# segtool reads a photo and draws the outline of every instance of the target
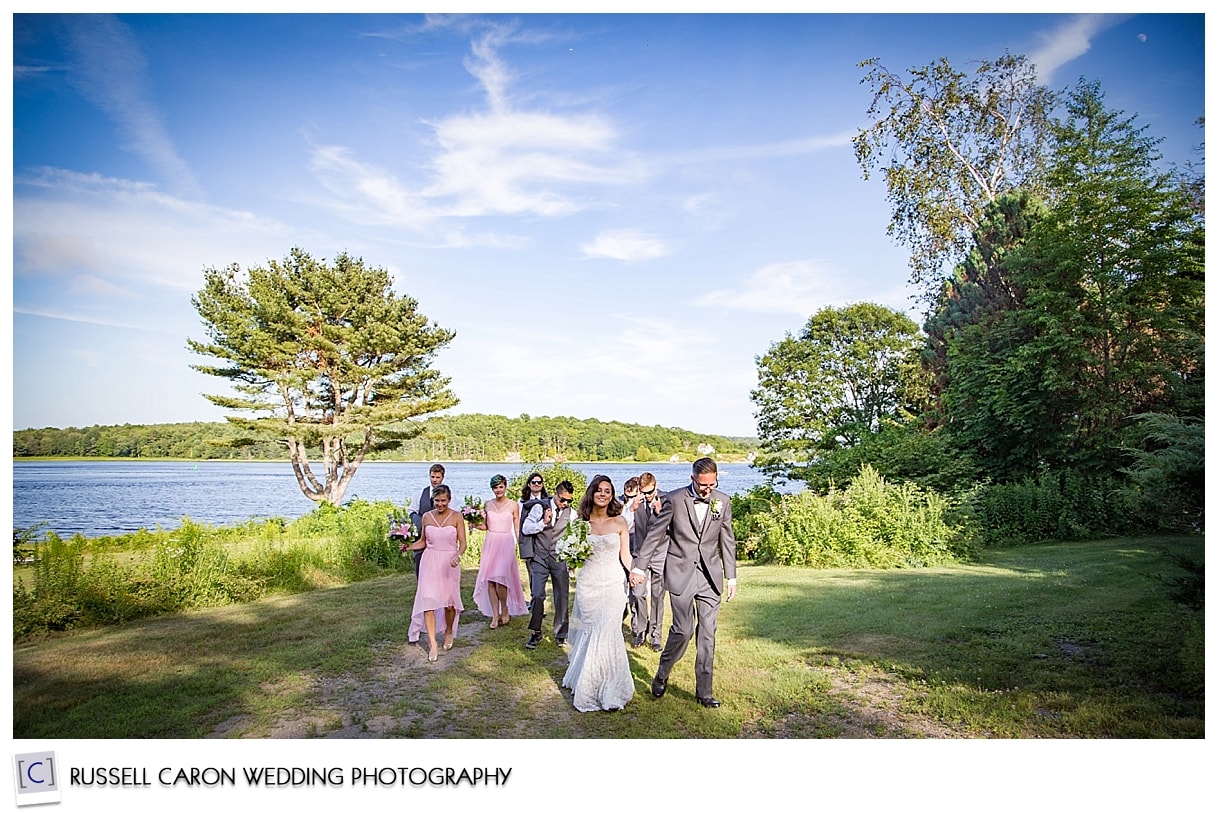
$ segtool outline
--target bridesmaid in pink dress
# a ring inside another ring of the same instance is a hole
[[[517,556],[516,530],[520,525],[520,504],[506,497],[507,481],[503,475],[496,474],[489,482],[496,499],[485,503],[485,524],[477,526],[487,531],[482,549],[480,565],[473,596],[474,601],[480,611],[491,619],[490,628],[508,625],[511,615],[524,615],[528,611],[521,584]]]
[[[418,642],[421,631],[426,628],[429,642],[428,662],[436,662],[438,657],[436,612],[443,610],[445,620],[444,651],[451,650],[457,628],[459,613],[464,609],[460,594],[460,559],[467,545],[465,524],[458,512],[450,510],[451,492],[447,485],[438,485],[433,490],[433,510],[424,515],[422,522],[422,538],[409,549],[425,549],[428,554],[422,557],[408,637],[410,643]]]

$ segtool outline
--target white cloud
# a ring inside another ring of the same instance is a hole
[[[502,215],[556,217],[573,214],[600,202],[590,188],[636,183],[648,176],[641,160],[619,148],[619,133],[610,121],[593,112],[568,112],[522,108],[513,97],[514,74],[498,55],[498,49],[507,42],[528,39],[500,25],[473,42],[465,66],[485,92],[486,108],[422,122],[432,129],[435,150],[420,179],[402,179],[396,170],[368,165],[339,144],[315,147],[311,169],[334,199],[324,202],[352,221],[371,224],[393,223],[419,229],[447,228],[437,220]]]
[[[159,112],[150,100],[151,93],[146,61],[131,30],[112,15],[64,15],[62,19],[68,40],[67,47],[74,60],[68,72],[69,81],[92,103],[109,116],[134,152],[140,155],[179,193],[196,199],[202,197],[202,189],[186,162],[179,156],[164,126]]]
[[[841,299],[846,291],[837,271],[818,263],[806,260],[774,264],[759,269],[750,274],[737,289],[709,291],[697,300],[697,305],[716,306],[761,313],[790,313],[806,316]]]
[[[604,230],[590,243],[584,244],[581,248],[585,256],[594,258],[601,257],[631,262],[658,258],[671,253],[670,247],[661,239],[643,231],[631,229]]]
[[[279,256],[302,237],[280,223],[244,212],[203,204],[163,194],[150,185],[47,168],[38,174],[15,179],[13,221],[14,274],[18,277],[78,276],[84,274],[94,278],[93,293],[100,292],[98,280],[123,290],[137,284],[191,290],[199,287],[202,267],[255,263]]]
[[[879,286],[875,278],[848,270],[841,270],[817,261],[801,260],[769,265],[752,272],[736,288],[715,290],[702,295],[695,303],[701,306],[718,307],[756,313],[794,314],[805,318],[826,307],[840,307],[850,303],[871,302],[903,312],[908,311],[912,289],[900,281]]]
[[[1042,44],[1029,55],[1029,60],[1036,65],[1038,80],[1044,84],[1051,84],[1053,73],[1059,68],[1090,51],[1092,38],[1129,18],[1129,14],[1084,14],[1076,16],[1052,31],[1041,35]]]
[[[732,162],[803,155],[850,146],[857,131],[851,130],[844,130],[837,133],[825,136],[814,136],[777,142],[713,147],[692,150],[663,158],[663,164],[668,165],[720,162]]]

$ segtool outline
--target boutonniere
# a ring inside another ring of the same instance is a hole
[[[710,508],[713,518],[718,519],[722,513],[723,503],[719,498],[712,501]]]

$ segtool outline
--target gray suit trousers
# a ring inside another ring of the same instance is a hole
[[[644,634],[650,644],[661,644],[664,613],[664,597],[666,592],[663,583],[663,558],[658,563],[654,563],[648,570],[645,583],[630,588],[629,608],[632,634]]]
[[[553,604],[554,610],[554,633],[556,640],[565,640],[568,634],[569,574],[567,566],[551,555],[536,555],[530,562],[529,568],[532,597],[530,603],[531,615],[529,625],[530,630],[540,632],[542,628],[547,580],[552,581],[554,590]]]
[[[695,570],[689,587],[680,595],[668,593],[672,609],[672,625],[660,659],[656,675],[658,679],[667,680],[674,665],[684,654],[691,638],[695,639],[696,653],[694,666],[697,698],[708,698],[713,696],[713,668],[715,645],[715,632],[720,599],[703,567],[699,565]]]

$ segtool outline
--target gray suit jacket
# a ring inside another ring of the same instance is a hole
[[[633,527],[630,537],[630,550],[632,558],[638,555],[646,539],[647,533],[651,526],[658,519],[658,514],[653,511],[647,502],[642,502],[634,513],[633,522]],[[662,566],[662,557],[666,555],[667,549],[667,540],[665,539],[650,561]]]
[[[722,594],[725,580],[736,577],[736,542],[732,528],[730,498],[716,488],[708,495],[711,502],[720,501],[721,509],[717,516],[708,508],[704,523],[698,523],[694,505],[694,496],[688,486],[664,494],[660,513],[652,519],[645,538],[633,560],[632,568],[646,572],[653,557],[664,542],[668,540],[668,550],[664,562],[664,588],[671,593],[681,596],[689,586],[698,566],[703,563],[715,593]]]

